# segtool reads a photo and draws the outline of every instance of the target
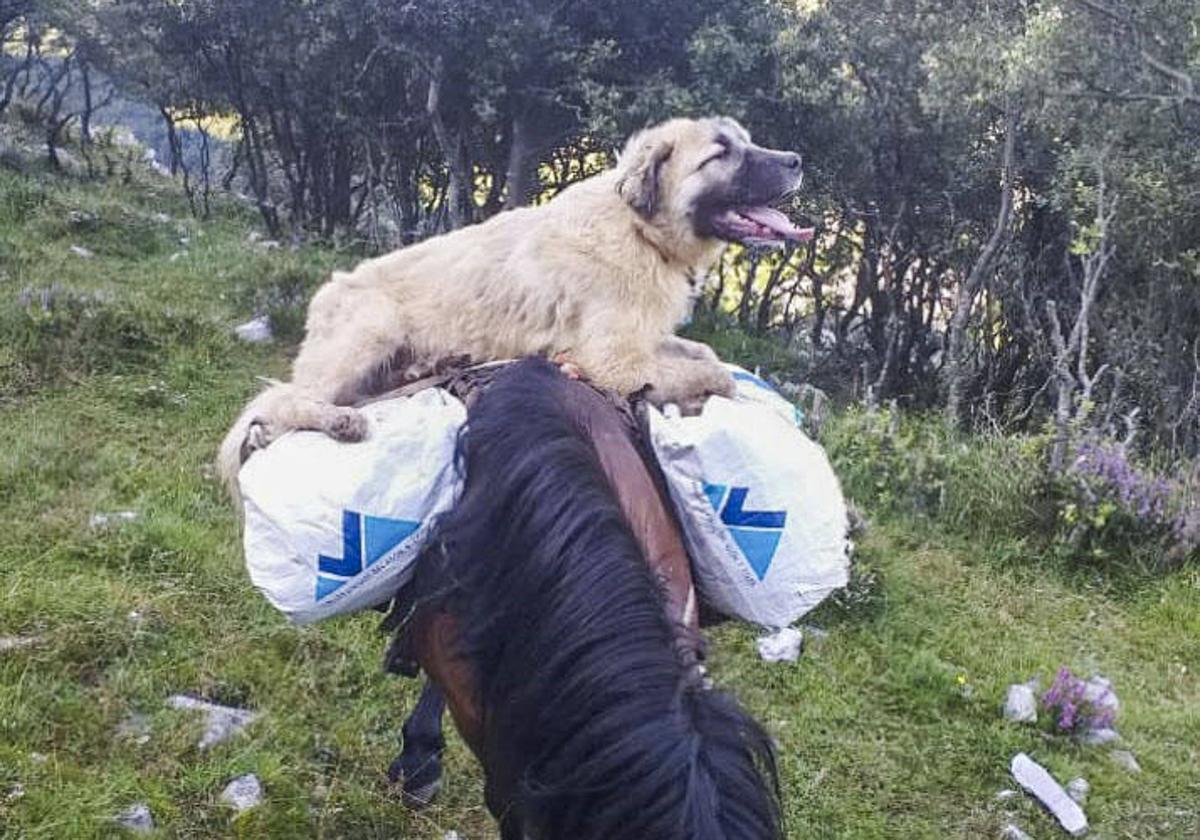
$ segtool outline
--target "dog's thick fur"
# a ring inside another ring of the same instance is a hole
[[[737,182],[748,177],[741,153],[750,150],[792,178],[776,194],[798,185],[799,157],[753,146],[746,131],[730,119],[672,120],[632,136],[613,169],[573,185],[545,205],[502,213],[487,221],[364,262],[348,273],[338,272],[314,295],[291,383],[274,384],[250,403],[222,443],[218,467],[236,496],[236,476],[247,448],[260,446],[291,429],[317,429],[343,440],[360,440],[366,433],[365,418],[350,405],[379,389],[382,370],[427,368],[448,357],[465,356],[476,362],[536,355],[565,355],[598,385],[628,394],[648,386],[655,402],[685,401],[707,394],[730,394],[733,381],[708,347],[672,335],[687,315],[697,279],[707,273],[724,243],[714,234],[701,232],[696,215],[702,208],[752,192]]]

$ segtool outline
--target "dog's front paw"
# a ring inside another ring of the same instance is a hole
[[[366,438],[368,430],[368,421],[366,416],[358,410],[353,408],[337,408],[331,410],[324,426],[325,433],[336,440],[343,442],[359,442]]]

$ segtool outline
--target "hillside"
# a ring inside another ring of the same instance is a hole
[[[474,762],[452,734],[441,800],[418,816],[406,811],[383,777],[417,684],[381,674],[382,641],[372,614],[305,628],[291,627],[253,590],[242,567],[235,518],[211,472],[216,443],[260,376],[282,376],[299,334],[304,301],[332,266],[351,265],[357,255],[314,247],[291,251],[252,235],[257,218],[248,208],[225,204],[203,224],[189,217],[173,183],[139,175],[133,184],[83,182],[0,168],[0,637],[14,641],[0,650],[0,829],[6,836],[32,838],[109,837],[114,814],[145,801],[165,837],[442,837],[451,830],[470,840],[494,837]],[[1062,780],[1086,776],[1094,838],[1200,837],[1200,571],[1194,565],[1152,576],[1070,566],[1043,553],[1043,543],[1004,525],[1009,508],[1030,505],[1018,471],[1021,440],[937,438],[948,498],[922,508],[897,503],[893,493],[924,481],[884,470],[911,444],[915,463],[927,457],[922,421],[905,418],[893,435],[885,418],[849,411],[829,421],[823,437],[871,525],[859,540],[855,588],[808,619],[828,632],[794,664],[761,663],[749,628],[726,625],[713,634],[714,675],[746,702],[778,740],[789,836],[797,838],[994,837],[1011,820],[1039,839],[1060,831],[1027,797],[998,801],[1012,756],[1025,750]],[[1038,674],[1046,681],[1061,665],[1111,678],[1122,702],[1118,728],[1142,770],[1133,774],[1111,760],[1111,746],[1088,747],[1001,719],[1005,687]],[[207,751],[195,748],[201,723],[165,706],[179,692],[261,712],[245,733]],[[266,803],[235,819],[217,798],[229,779],[249,771],[263,779]],[[239,343],[231,327],[261,311],[271,314],[280,340],[267,346]],[[714,342],[731,355],[762,348],[723,333]]]

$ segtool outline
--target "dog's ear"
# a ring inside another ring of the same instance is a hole
[[[646,219],[653,217],[658,207],[660,188],[661,168],[672,154],[673,146],[670,142],[645,140],[639,143],[635,140],[623,153],[619,165],[622,172],[617,184],[617,191],[632,208]]]

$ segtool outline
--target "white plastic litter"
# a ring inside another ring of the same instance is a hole
[[[798,658],[803,648],[804,636],[800,630],[792,627],[786,627],[757,639],[756,644],[761,659],[767,662],[792,662]]]
[[[1052,813],[1065,830],[1072,836],[1081,836],[1088,831],[1088,820],[1077,802],[1075,802],[1047,770],[1023,753],[1019,753],[1011,762],[1011,773],[1018,783]]]
[[[791,624],[848,581],[848,518],[839,483],[822,448],[798,429],[795,409],[762,380],[740,368],[729,366],[738,386],[735,398],[710,397],[699,416],[687,417],[649,409],[651,440],[677,506],[694,566],[694,574],[703,598],[719,611],[765,627],[782,628]]]
[[[386,603],[406,580],[435,517],[453,506],[462,484],[452,463],[456,436],[467,414],[461,402],[444,390],[431,388],[409,397],[377,402],[362,409],[370,422],[366,441],[342,444],[319,432],[293,432],[251,456],[238,475],[245,513],[244,550],[251,579],[269,601],[296,623],[306,623]]]
[[[274,340],[269,317],[261,316],[234,327],[234,333],[240,340],[250,343],[266,343]]]

